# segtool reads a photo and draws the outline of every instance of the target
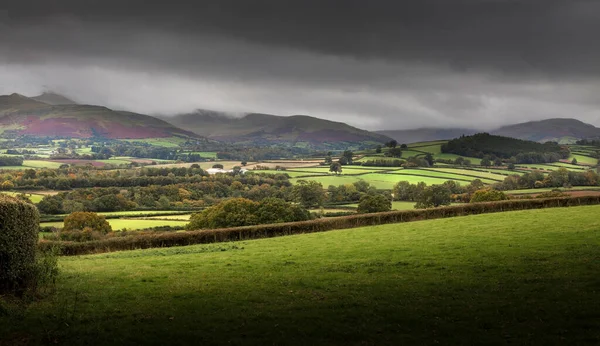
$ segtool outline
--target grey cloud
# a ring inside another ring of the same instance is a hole
[[[591,1],[443,0],[397,1],[234,1],[170,2],[126,1],[43,1],[23,0],[0,5],[0,93],[17,91],[33,94],[47,88],[63,92],[79,101],[152,114],[189,112],[198,107],[234,112],[254,111],[286,115],[305,114],[343,121],[371,129],[396,127],[443,126],[471,126],[486,128],[514,122],[552,117],[576,117],[600,126],[597,93],[600,89],[600,48],[594,42],[596,33],[600,31],[600,4]]]

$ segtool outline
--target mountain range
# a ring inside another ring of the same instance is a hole
[[[109,139],[129,139],[160,138],[177,136],[182,137],[200,137],[193,133],[180,129],[163,120],[146,115],[121,111],[116,111],[100,106],[74,104],[72,101],[60,95],[47,93],[31,98],[16,93],[10,95],[0,96],[0,135],[6,135],[10,133],[17,135],[28,135],[42,137],[52,136],[80,138],[101,137]]]
[[[568,144],[573,143],[577,140],[587,138],[596,138],[600,137],[600,129],[590,124],[588,124],[576,119],[566,118],[556,118],[537,121],[533,121],[504,126],[494,130],[483,131],[483,130],[460,128],[423,128],[408,130],[390,130],[376,131],[379,133],[393,138],[401,143],[407,143],[451,139],[464,135],[471,135],[480,132],[487,132],[491,134],[496,135],[540,142],[554,141],[563,144]]]
[[[276,145],[309,146],[321,148],[342,149],[353,144],[376,145],[392,140],[384,135],[360,129],[341,122],[336,122],[304,115],[280,116],[267,114],[251,113],[238,118],[219,112],[201,110],[195,113],[162,118],[176,126],[187,129],[199,135],[212,139],[230,143],[254,145]]]
[[[234,116],[221,112],[202,110],[182,115],[157,117],[124,111],[114,110],[101,106],[78,104],[66,97],[56,93],[48,92],[32,98],[16,94],[0,96],[0,136],[15,135],[49,136],[83,138],[100,137],[111,139],[130,139],[180,137],[197,139],[204,138],[242,145],[279,145],[325,149],[340,149],[381,144],[395,139],[400,143],[408,143],[456,138],[462,135],[471,135],[482,130],[462,128],[425,128],[406,130],[389,130],[372,132],[354,127],[342,122],[331,121],[305,115],[282,116],[256,113],[251,113],[241,116]],[[510,125],[486,132],[497,135],[541,142],[554,141],[561,143],[571,143],[582,138],[600,138],[600,128],[574,119],[556,118]]]

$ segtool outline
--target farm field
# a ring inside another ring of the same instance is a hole
[[[249,170],[248,173],[254,173],[258,174],[262,173],[273,174],[287,174],[290,178],[299,177],[303,177],[319,175],[325,176],[329,173],[324,173],[306,172],[302,171],[282,170]]]
[[[37,204],[38,203],[43,199],[44,195],[40,194],[24,193],[34,204]],[[12,196],[16,196],[21,194],[21,192],[2,191],[1,193],[6,194]]]
[[[134,230],[145,229],[149,228],[165,226],[178,227],[184,227],[189,221],[174,220],[160,220],[145,218],[141,219],[106,219],[109,223],[114,231],[125,229]],[[41,222],[39,227],[50,227],[63,228],[63,222]],[[160,217],[162,219],[165,217]]]
[[[0,337],[4,344],[13,344],[19,339],[38,345],[49,339],[61,344],[167,344],[175,340],[180,344],[220,344],[359,345],[504,344],[575,345],[600,343],[598,275],[600,268],[599,205],[510,212],[397,224],[240,242],[120,252],[60,259],[61,272],[54,295],[33,303],[18,317],[0,314]]]
[[[357,181],[364,180],[376,188],[379,189],[391,190],[395,184],[401,181],[407,181],[413,184],[424,182],[428,185],[441,184],[450,179],[409,175],[381,173],[370,173],[357,176],[351,175],[338,175],[340,176],[331,175],[320,177],[294,178],[289,180],[294,184],[299,180],[313,180],[322,184],[325,189],[330,185],[339,186],[337,185],[351,184]],[[467,181],[463,181],[462,184],[467,184]],[[456,182],[460,184],[462,182],[458,181]]]
[[[429,169],[412,169],[390,173],[396,175],[407,175],[422,176],[442,178],[442,179],[469,182],[478,179],[487,184],[491,184],[497,182],[496,180],[491,180],[486,178],[469,176],[465,175],[459,174],[460,172],[455,173],[442,171],[436,171],[438,170],[427,168]]]
[[[409,210],[414,209],[415,203],[416,202],[402,201],[393,201],[392,204],[392,210]],[[358,208],[358,203],[355,203],[351,204],[345,204],[341,206],[345,207]]]
[[[598,160],[594,158],[587,156],[576,154],[571,154],[568,160],[570,161],[574,159],[576,159],[578,164],[591,165],[596,165],[598,164]]]
[[[478,165],[480,165],[481,161],[482,160],[478,158],[466,157],[454,154],[448,153],[441,153],[433,155],[434,159],[455,160],[460,157],[470,160],[471,164]]]
[[[168,220],[189,221],[192,214],[181,214],[179,215],[169,215],[153,216],[145,217],[145,219],[154,220]]]
[[[437,172],[450,173],[458,175],[462,175],[466,177],[470,176],[481,179],[485,179],[498,182],[504,180],[506,177],[506,175],[502,175],[490,172],[485,172],[477,170],[462,169],[454,168],[437,168],[428,168],[424,169]],[[511,172],[509,171],[505,171],[506,173]]]

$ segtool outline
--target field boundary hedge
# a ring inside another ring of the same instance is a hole
[[[191,231],[179,233],[165,233],[149,234],[130,237],[119,237],[87,242],[40,241],[39,246],[43,248],[55,246],[60,247],[63,255],[77,255],[127,250],[191,245],[196,244],[257,239],[307,233],[323,232],[333,230],[434,219],[510,211],[590,205],[600,205],[600,196],[582,196],[541,199],[513,200],[467,204],[428,209],[395,211],[337,217],[297,222],[240,227]]]

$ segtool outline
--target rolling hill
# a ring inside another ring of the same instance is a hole
[[[0,96],[0,135],[28,135],[42,137],[68,137],[79,138],[102,137],[109,139],[139,139],[143,138],[188,137],[199,138],[195,134],[176,127],[162,120],[146,115],[114,110],[101,106],[70,104],[50,104],[42,101],[57,103],[72,101],[59,95],[53,94],[44,94],[32,99],[19,94]]]
[[[60,105],[73,104],[77,104],[76,102],[62,95],[50,92],[44,92],[44,93],[38,96],[32,97],[34,100],[45,103],[51,105]]]
[[[356,128],[341,122],[335,122],[304,115],[280,116],[265,114],[251,113],[241,117],[233,117],[223,113],[200,110],[195,113],[162,118],[176,126],[187,129],[199,135],[224,142],[255,145],[280,145],[307,146],[324,149],[328,148],[335,149],[343,149],[353,145],[370,145],[387,142],[391,139],[387,136]]]
[[[471,135],[481,131],[472,129],[458,128],[417,128],[419,129],[401,130],[387,130],[375,131],[378,133],[392,138],[396,140],[400,143],[411,143],[432,141],[439,140],[447,140],[459,137],[462,135]]]
[[[444,140],[456,138],[462,135],[468,136],[480,132],[488,132],[495,135],[533,141],[542,142],[555,141],[561,144],[570,144],[580,139],[592,138],[596,138],[600,137],[600,129],[590,124],[588,124],[576,119],[564,118],[556,118],[544,120],[520,123],[506,126],[491,131],[457,128],[424,128],[405,130],[385,130],[376,132],[394,138],[400,143],[409,143],[440,140]]]
[[[576,119],[562,118],[555,118],[538,121],[534,121],[505,126],[490,133],[497,135],[541,142],[553,141],[560,142],[573,142],[578,139],[593,138],[600,136],[600,129],[590,124],[588,124]]]

